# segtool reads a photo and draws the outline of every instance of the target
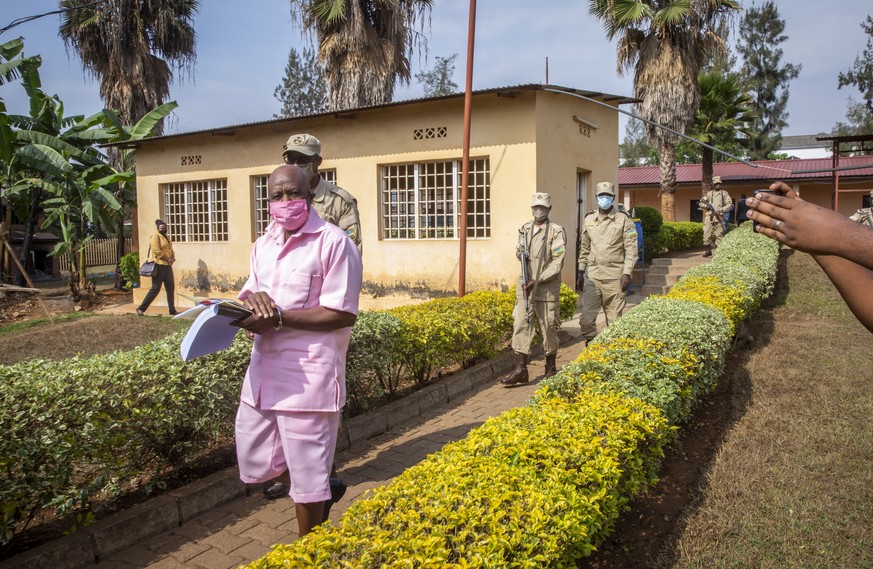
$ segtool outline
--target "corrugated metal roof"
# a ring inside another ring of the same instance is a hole
[[[740,162],[716,163],[713,167],[713,174],[720,176],[723,182],[736,181],[763,180],[817,179],[830,179],[833,174],[829,171],[833,166],[832,158],[814,158],[809,159],[774,160],[768,161],[753,161],[757,168]],[[619,186],[658,186],[660,173],[659,166],[619,167]],[[839,177],[873,177],[873,156],[856,156],[854,157],[840,157],[839,168],[849,167],[854,169],[840,170]],[[677,164],[676,178],[678,184],[700,184],[702,176],[701,164]]]
[[[378,105],[320,113],[311,115],[267,120],[165,135],[150,137],[137,141],[136,145],[146,142],[193,135],[220,133],[227,133],[236,129],[241,129],[271,124],[287,123],[320,117],[339,116],[347,116],[360,112],[440,100],[463,98],[464,92],[447,95],[404,100]],[[472,91],[474,96],[493,94],[503,94],[515,91],[540,91],[548,89],[557,89],[612,103],[622,104],[637,103],[638,99],[625,96],[547,84],[524,84],[518,85],[492,88]],[[130,143],[119,143],[104,146],[126,146]]]

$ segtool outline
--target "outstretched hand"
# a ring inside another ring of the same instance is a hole
[[[748,217],[758,224],[756,231],[793,248],[813,254],[836,254],[835,248],[839,240],[839,232],[836,228],[843,224],[852,224],[850,220],[838,213],[802,200],[791,188],[782,182],[775,182],[768,188],[777,192],[773,194],[760,193],[745,200],[749,208]]]

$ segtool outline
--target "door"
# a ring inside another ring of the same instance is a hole
[[[578,258],[581,245],[581,236],[584,225],[585,209],[585,202],[587,191],[589,172],[578,171],[576,181],[576,191],[577,211],[576,218],[577,222],[576,227],[576,253],[574,261],[575,270],[574,273],[574,288],[577,281],[578,283],[579,269]]]

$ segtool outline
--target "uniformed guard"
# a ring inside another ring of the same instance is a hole
[[[851,220],[859,223],[873,227],[873,207],[871,207],[858,209],[850,218]],[[873,200],[873,191],[870,191],[871,202]]]
[[[598,210],[589,212],[585,216],[578,261],[580,274],[577,283],[582,292],[582,308],[579,322],[582,334],[587,343],[597,335],[596,318],[602,309],[605,313],[607,327],[620,316],[626,304],[626,292],[630,284],[631,274],[638,255],[636,226],[627,212],[621,212],[614,206],[615,190],[613,183],[604,181],[597,184]]]
[[[322,162],[320,140],[309,134],[295,134],[290,136],[283,148],[283,158],[286,164],[294,164],[305,170],[310,178],[310,184],[314,194],[312,205],[322,219],[344,230],[361,251],[362,246],[360,220],[356,200],[349,192],[323,179],[319,173],[318,168]]]
[[[720,176],[714,176],[712,180],[713,188],[703,196],[698,205],[699,209],[704,210],[703,221],[703,241],[706,248],[703,256],[708,257],[712,255],[712,246],[718,247],[726,232],[725,226],[722,222],[726,217],[733,207],[733,203],[729,194],[721,188],[721,181]]]
[[[546,361],[545,368],[545,377],[550,377],[556,373],[556,357],[559,344],[557,333],[560,311],[560,275],[564,260],[566,240],[564,228],[550,221],[551,200],[549,194],[538,192],[533,194],[531,205],[533,220],[525,223],[519,230],[516,249],[516,254],[522,264],[522,268],[516,291],[516,301],[513,313],[514,325],[511,345],[515,355],[515,366],[511,374],[499,382],[506,387],[525,383],[529,381],[527,365],[537,324],[541,333]]]

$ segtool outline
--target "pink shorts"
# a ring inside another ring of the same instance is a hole
[[[296,503],[307,503],[322,502],[330,499],[329,477],[334,458],[340,416],[340,412],[307,412],[259,410],[241,401],[238,411],[235,425],[237,454],[241,480],[246,483],[257,483],[266,482],[289,470],[291,481],[289,495]]]

